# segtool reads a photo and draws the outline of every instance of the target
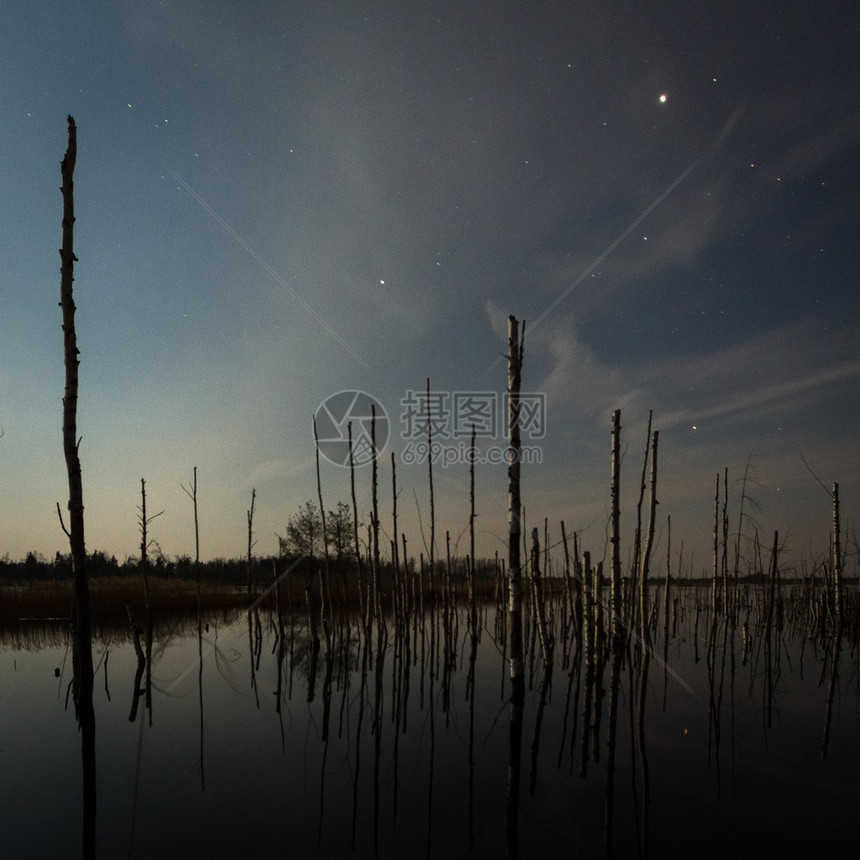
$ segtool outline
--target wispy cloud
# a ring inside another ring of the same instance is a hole
[[[841,385],[855,386],[860,374],[860,362],[847,335],[817,336],[814,323],[793,324],[704,355],[655,359],[643,365],[601,362],[576,336],[576,326],[569,316],[549,324],[538,340],[550,367],[541,383],[555,409],[603,416],[608,409],[631,407],[647,412],[650,407],[655,410],[655,425],[666,430],[716,419],[726,419],[729,425],[749,424],[764,417],[794,414],[818,408],[822,401],[834,399]]]

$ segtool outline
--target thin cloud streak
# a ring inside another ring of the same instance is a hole
[[[814,324],[792,325],[703,356],[651,360],[644,368],[628,363],[599,362],[591,349],[576,338],[575,325],[568,320],[559,320],[536,341],[550,363],[541,384],[557,414],[555,420],[564,419],[566,409],[573,408],[580,419],[584,415],[603,418],[609,408],[654,408],[655,427],[667,430],[729,415],[736,424],[762,417],[765,411],[799,413],[833,392],[828,388],[860,378],[860,359],[843,358],[851,348],[845,337],[824,341],[814,336]],[[685,403],[683,407],[665,410],[664,403]]]

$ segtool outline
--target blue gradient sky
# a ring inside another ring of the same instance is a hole
[[[673,550],[707,568],[715,474],[728,466],[734,517],[746,462],[764,544],[778,527],[789,551],[814,556],[827,547],[830,500],[803,462],[826,484],[839,480],[849,535],[860,498],[858,296],[857,177],[860,173],[860,15],[855,4],[758,4],[454,3],[95,2],[84,4],[8,0],[0,30],[0,188],[0,556],[68,550],[54,507],[68,498],[61,443],[62,349],[59,308],[60,174],[68,113],[78,121],[76,280],[81,376],[79,418],[88,546],[124,557],[136,552],[140,478],[147,480],[153,535],[167,556],[194,553],[192,511],[181,486],[198,466],[202,557],[242,555],[251,490],[257,488],[257,552],[274,554],[288,515],[316,493],[311,417],[327,395],[356,388],[376,396],[393,421],[380,479],[383,526],[391,522],[390,451],[401,454],[400,400],[412,389],[503,392],[506,315],[527,320],[523,387],[548,396],[542,464],[524,469],[523,492],[528,524],[563,519],[600,558],[609,506],[609,415],[621,407],[625,448],[622,527],[630,539],[649,408],[661,433],[661,534],[671,514]],[[479,553],[505,552],[506,471],[499,466],[477,469]],[[468,467],[436,468],[438,533],[467,548]],[[398,463],[399,511],[411,552],[420,552],[429,514],[426,467]],[[349,496],[348,472],[323,464],[326,506]],[[368,522],[369,469],[359,473],[359,506]]]

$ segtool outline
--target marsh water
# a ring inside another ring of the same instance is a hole
[[[367,631],[357,618],[345,615],[332,624],[330,645],[313,652],[306,615],[296,609],[279,621],[264,601],[252,609],[217,615],[157,618],[135,647],[129,624],[95,628],[95,806],[84,805],[81,742],[71,690],[71,654],[67,624],[60,619],[22,621],[3,630],[0,639],[0,853],[7,858],[80,857],[84,830],[94,825],[97,857],[296,857],[600,857],[849,856],[860,840],[860,698],[856,639],[813,636],[788,590],[769,630],[756,621],[757,590],[747,588],[736,623],[709,623],[706,589],[679,589],[668,627],[655,622],[646,661],[635,639],[622,650],[584,648],[559,599],[548,607],[556,657],[548,674],[527,617],[526,700],[521,710],[511,704],[505,606],[490,601],[478,607],[476,624],[467,608],[426,608],[421,616]]]

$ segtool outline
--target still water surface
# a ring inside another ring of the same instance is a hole
[[[466,610],[455,612],[447,637],[439,612],[399,636],[389,619],[387,637],[368,646],[356,620],[335,625],[331,662],[320,651],[312,686],[306,622],[298,616],[280,632],[267,611],[209,618],[199,639],[196,619],[164,619],[155,625],[148,687],[127,631],[103,632],[94,643],[97,795],[96,856],[151,858],[292,856],[427,857],[602,857],[608,848],[615,857],[852,856],[860,842],[860,702],[857,647],[843,640],[835,679],[831,648],[783,629],[774,633],[769,659],[754,628],[745,646],[742,630],[718,631],[710,653],[706,626],[687,612],[664,646],[661,629],[649,663],[640,730],[641,661],[625,653],[615,667],[609,652],[595,670],[597,681],[589,694],[586,668],[555,607],[556,661],[547,683],[536,644],[523,711],[519,773],[511,756],[512,725],[503,615],[484,605],[474,637]],[[81,741],[70,694],[71,658],[64,624],[46,623],[5,631],[0,648],[0,801],[4,811],[0,855],[11,858],[77,857],[82,853]],[[832,695],[825,754],[826,706]],[[613,709],[616,743],[609,744]]]

